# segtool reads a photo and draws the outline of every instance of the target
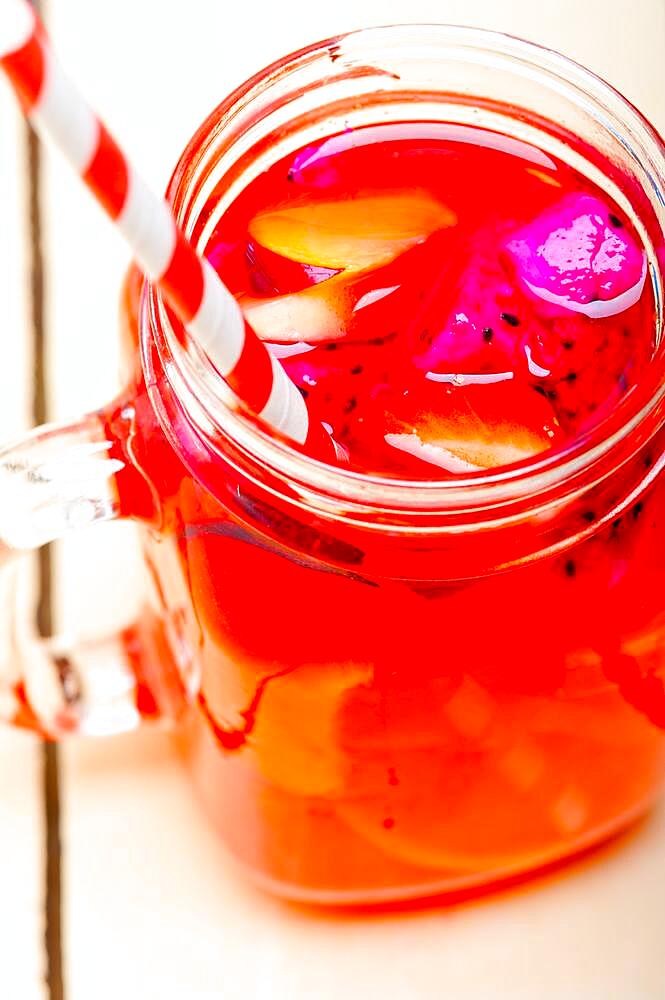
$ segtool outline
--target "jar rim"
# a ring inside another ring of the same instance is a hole
[[[540,454],[532,462],[441,480],[397,479],[323,464],[263,430],[258,423],[234,407],[220,404],[218,393],[211,391],[211,374],[204,365],[192,366],[179,346],[158,293],[150,286],[147,291],[144,328],[148,327],[159,352],[172,390],[202,433],[213,429],[215,440],[227,441],[278,479],[308,498],[333,498],[348,506],[414,513],[499,507],[518,498],[542,495],[576,478],[621,445],[655,410],[665,397],[665,382],[657,362],[649,366],[650,376],[605,420],[560,448]],[[221,103],[198,129],[180,157],[166,193],[182,225],[192,207],[187,195],[193,169],[200,168],[207,152],[238,114],[306,67],[309,74],[317,70],[342,77],[345,69],[354,70],[359,61],[381,73],[381,52],[416,46],[474,54],[477,58],[497,56],[523,65],[572,97],[591,103],[606,129],[612,130],[630,158],[639,164],[646,156],[652,192],[645,192],[658,212],[659,229],[665,229],[665,143],[643,115],[608,83],[564,55],[512,36],[481,29],[444,25],[395,25],[364,29],[328,39],[291,53],[250,78]],[[663,338],[661,268],[652,262],[650,268],[658,305],[656,342]],[[144,345],[144,366],[148,363]]]

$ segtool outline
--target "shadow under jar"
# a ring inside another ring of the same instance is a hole
[[[539,146],[596,183],[625,211],[645,244],[655,296],[654,357],[641,381],[599,425],[556,452],[544,453],[525,466],[436,482],[403,482],[326,467],[269,438],[246,416],[214,400],[209,371],[197,356],[182,352],[159,298],[131,272],[124,288],[122,332],[130,388],[104,418],[127,466],[118,478],[122,514],[143,518],[145,554],[160,596],[159,623],[176,665],[195,691],[183,722],[182,741],[202,796],[232,854],[262,886],[285,896],[318,904],[387,901],[479,886],[545,865],[602,841],[646,811],[662,784],[665,759],[665,523],[663,466],[663,358],[660,309],[664,219],[663,144],[641,116],[607,85],[558,55],[503,36],[447,27],[401,27],[364,31],[303,50],[259,74],[218,107],[185,149],[168,194],[186,231],[201,249],[226,209],[247,185],[280,158],[341,129],[397,121],[441,121],[480,126]]]

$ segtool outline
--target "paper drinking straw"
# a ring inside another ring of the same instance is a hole
[[[333,440],[319,422],[311,421],[303,396],[246,321],[237,302],[206,259],[199,257],[178,227],[168,204],[149,190],[96,114],[57,62],[44,27],[27,0],[0,0],[0,65],[16,93],[24,113],[40,135],[49,139],[61,150],[125,238],[136,260],[178,317],[194,342],[202,348],[229,386],[250,411],[274,429],[325,460],[333,460],[337,453]]]

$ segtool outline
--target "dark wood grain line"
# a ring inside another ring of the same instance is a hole
[[[25,151],[27,167],[27,212],[29,284],[29,317],[34,369],[32,393],[32,418],[37,425],[50,419],[48,384],[48,358],[46,312],[46,296],[47,290],[43,244],[42,163],[39,141],[30,128],[25,126]],[[59,751],[56,744],[44,741],[42,752],[42,796],[45,834],[44,939],[46,965],[45,974],[49,1000],[65,1000],[63,974],[62,945],[62,921]],[[51,635],[53,630],[52,559],[50,548],[40,550],[38,558],[38,586],[37,623],[41,635]],[[43,14],[42,4],[34,2],[34,6]]]

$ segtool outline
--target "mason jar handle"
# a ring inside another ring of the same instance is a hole
[[[40,427],[17,442],[0,449],[0,721],[34,729],[53,739],[70,733],[107,734],[135,729],[144,718],[177,716],[188,700],[158,613],[146,609],[132,626],[105,638],[72,644],[57,638],[38,638],[26,604],[27,562],[17,557],[87,526],[131,515],[121,504],[117,478],[128,470],[126,441],[133,414],[123,411],[127,419],[110,426],[101,414],[92,414],[73,424]]]

